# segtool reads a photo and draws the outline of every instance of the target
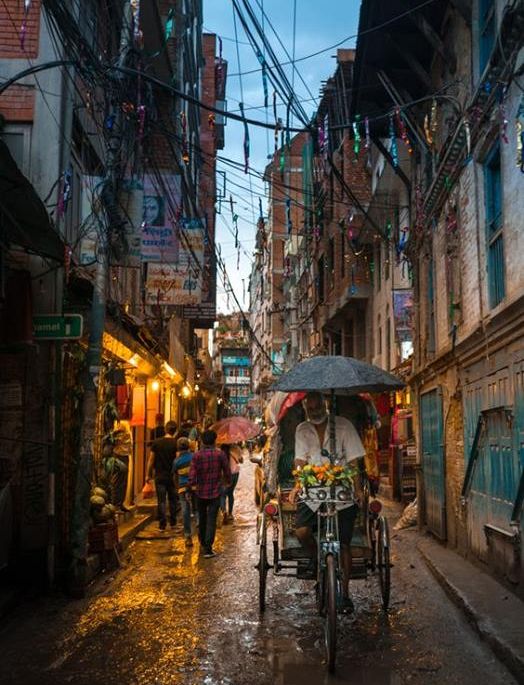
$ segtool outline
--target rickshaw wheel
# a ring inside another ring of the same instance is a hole
[[[371,571],[375,572],[377,565],[377,530],[378,526],[376,518],[369,517],[368,521],[369,533],[369,537],[371,548],[371,558],[370,563]]]
[[[337,623],[337,585],[335,557],[331,554],[326,555],[325,584],[325,638],[327,661],[328,670],[332,673],[335,669],[336,653]]]
[[[383,517],[378,518],[378,565],[379,580],[382,598],[383,608],[386,612],[389,606],[391,586],[390,544],[389,543],[389,533],[387,520]]]
[[[261,526],[262,526],[260,543],[259,546],[259,560],[257,566],[259,577],[259,611],[264,613],[266,605],[266,597],[267,577],[269,566],[267,555],[267,529],[265,524],[265,520],[263,520]]]

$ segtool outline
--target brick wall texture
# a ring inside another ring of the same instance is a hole
[[[20,35],[24,17],[24,4],[22,0],[3,0],[0,4],[0,59],[19,58],[29,58],[33,59],[38,56],[40,19],[40,0],[33,0],[27,18],[27,25],[24,46],[22,50]]]

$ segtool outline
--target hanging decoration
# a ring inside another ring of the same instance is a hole
[[[389,219],[387,220],[386,229],[386,235],[388,242],[391,238],[392,230],[392,224],[391,219]]]
[[[430,149],[433,145],[433,138],[431,132],[430,123],[428,114],[426,114],[424,118],[424,130],[426,141]]]
[[[370,150],[370,132],[369,117],[366,116],[365,119],[364,123],[365,127],[365,144],[364,146],[366,151]]]
[[[261,66],[262,78],[264,97],[264,107],[267,108],[268,106],[268,87],[267,70],[267,66],[266,61],[261,51],[257,48],[256,55],[258,60]]]
[[[244,105],[242,102],[238,104],[243,119],[244,133],[243,147],[244,153],[244,173],[247,174],[249,170],[250,143],[248,124],[245,117]]]
[[[168,13],[165,26],[165,41],[169,40],[174,34],[175,26],[175,21],[174,16],[175,12],[174,8],[171,8]]]
[[[285,168],[285,147],[284,130],[281,130],[280,156],[279,161],[279,169],[282,179],[284,174]]]
[[[187,135],[187,120],[186,115],[183,110],[180,114],[180,119],[182,131],[182,159],[186,165],[189,163],[190,159]]]
[[[321,233],[319,225],[318,224],[314,227],[313,231],[313,235],[316,242],[318,242],[320,241]]]
[[[292,232],[291,206],[291,199],[287,196],[285,201],[286,213],[286,222],[287,234],[288,238],[291,236]]]
[[[435,141],[437,131],[438,127],[438,122],[437,101],[435,97],[432,102],[430,123],[431,133],[433,141]]]
[[[25,49],[25,40],[27,32],[28,16],[29,12],[31,8],[32,0],[24,0],[24,7],[22,21],[19,38],[20,40],[20,47],[22,51]]]
[[[351,295],[355,295],[357,292],[357,288],[355,282],[355,264],[352,264],[351,269],[351,282],[350,289]]]
[[[223,61],[222,54],[223,46],[222,39],[218,35],[219,53],[216,75],[216,92],[221,93],[223,89],[224,77]]]
[[[140,0],[130,0],[130,4],[133,24],[133,35],[136,46],[140,46],[142,41],[142,33],[140,29]]]
[[[355,119],[352,125],[354,137],[353,150],[356,157],[360,156],[359,155],[361,144],[361,138],[359,129],[360,119],[360,115],[356,113]]]
[[[424,204],[422,190],[420,184],[417,184],[415,191],[415,229],[417,234],[421,234],[424,229],[425,219]]]
[[[467,156],[469,157],[471,154],[471,133],[469,121],[467,117],[464,117],[463,123],[464,127],[465,134],[466,140],[466,144]]]
[[[523,124],[518,118],[516,121],[517,149],[516,164],[520,169],[523,174],[524,172],[524,135]]]
[[[64,215],[67,209],[67,206],[71,196],[72,173],[72,169],[68,168],[63,175],[57,206],[57,216],[60,217]]]
[[[146,110],[145,105],[138,105],[137,109],[138,119],[138,135],[139,141],[141,144],[144,134],[145,124]]]
[[[394,121],[393,114],[390,114],[389,119],[389,128],[390,148],[390,152],[392,159],[394,167],[398,167],[399,162],[398,157],[398,151]]]
[[[286,256],[284,264],[284,277],[286,278],[290,278],[291,276],[291,260],[290,256]]]
[[[505,144],[509,144],[508,134],[507,136],[508,120],[506,114],[505,104],[504,104],[506,93],[506,87],[501,84],[498,91],[499,106],[499,110],[500,132],[501,137]]]
[[[246,294],[245,279],[242,279],[243,300],[243,302],[244,306],[245,304],[246,298]]]
[[[403,113],[398,105],[395,109],[397,124],[401,139],[407,148],[410,155],[414,152],[413,151],[405,123]]]

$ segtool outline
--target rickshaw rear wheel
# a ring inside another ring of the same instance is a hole
[[[382,599],[383,608],[386,612],[390,603],[391,581],[390,547],[389,540],[389,532],[387,520],[383,517],[378,518],[378,543],[377,547],[378,557],[378,565],[379,580]]]
[[[325,582],[325,639],[327,660],[327,664],[329,672],[334,672],[335,668],[336,656],[337,623],[337,592],[336,563],[333,554],[326,555]]]
[[[266,597],[267,577],[269,566],[267,555],[267,530],[264,516],[261,523],[261,531],[259,549],[259,560],[257,566],[259,577],[259,611],[264,613],[266,605]]]

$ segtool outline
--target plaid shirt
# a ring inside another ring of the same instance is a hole
[[[222,487],[224,483],[230,483],[231,479],[231,473],[228,459],[223,451],[215,448],[205,448],[194,453],[189,474],[189,481],[191,486],[195,487],[197,497],[204,499],[213,499],[220,496]]]

